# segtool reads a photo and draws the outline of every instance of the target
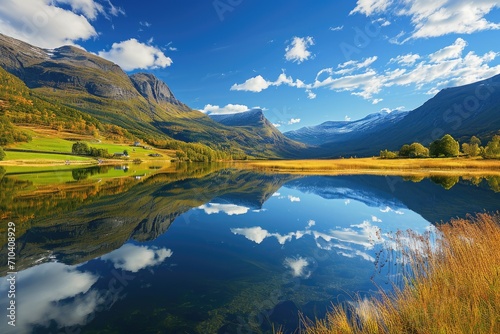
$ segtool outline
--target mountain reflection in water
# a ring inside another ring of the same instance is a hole
[[[205,333],[270,332],[274,323],[284,325],[288,331],[298,327],[298,311],[311,318],[322,316],[330,305],[347,299],[356,294],[372,293],[377,289],[372,281],[378,252],[390,244],[390,233],[411,228],[419,234],[431,230],[432,224],[470,213],[499,210],[498,180],[493,177],[471,179],[438,177],[427,179],[374,176],[309,176],[262,174],[218,166],[201,166],[164,171],[160,169],[141,179],[130,177],[95,183],[88,181],[97,174],[84,171],[72,172],[78,179],[59,187],[60,191],[40,192],[25,178],[7,174],[2,180],[2,210],[10,221],[19,221],[17,264],[19,271],[17,281],[18,326],[15,331],[4,322],[0,324],[1,333],[27,332],[52,333],[68,330],[153,333],[164,331],[171,333],[196,332]],[[6,295],[7,284],[4,277],[0,284],[0,294]],[[2,263],[6,263],[6,244],[1,249]],[[51,210],[42,209],[49,200]],[[375,282],[386,280],[375,275]],[[3,298],[0,307],[7,307]]]

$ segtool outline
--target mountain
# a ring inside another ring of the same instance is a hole
[[[469,139],[474,135],[482,139],[484,145],[494,135],[499,133],[500,127],[500,74],[488,79],[462,86],[444,89],[417,109],[411,111],[398,121],[391,123],[384,127],[376,127],[367,133],[358,130],[350,132],[350,136],[342,137],[333,142],[316,140],[318,147],[310,149],[306,152],[304,157],[316,157],[363,156],[378,155],[382,149],[397,150],[403,145],[418,142],[428,146],[432,141],[440,138],[445,134],[449,134],[461,142]]]
[[[213,120],[221,124],[229,126],[263,126],[272,125],[265,117],[261,109],[253,109],[245,112],[226,114],[209,114],[208,116]]]
[[[246,130],[258,137],[263,149],[269,150],[273,147],[284,156],[289,157],[299,157],[299,153],[306,148],[306,145],[294,141],[286,137],[277,129],[272,124],[265,116],[262,110],[258,108],[244,112],[229,114],[209,114],[208,116],[214,121],[225,126],[231,127],[233,129]]]
[[[254,129],[251,125],[239,127],[229,127],[214,121],[202,112],[190,108],[175,98],[169,86],[151,74],[140,73],[129,76],[116,64],[73,46],[65,46],[55,49],[42,49],[4,35],[0,34],[0,67],[19,78],[29,87],[30,93],[55,104],[67,106],[94,117],[102,123],[116,125],[129,131],[133,136],[146,140],[164,140],[174,139],[191,143],[201,143],[216,149],[229,151],[240,156],[269,157],[273,158],[298,156],[298,152],[306,146],[287,139],[278,132],[268,129]]]
[[[366,135],[378,131],[382,131],[396,124],[406,116],[409,112],[397,111],[390,112],[382,112],[371,114],[362,119],[353,121],[328,121],[316,126],[303,127],[297,130],[285,132],[284,135],[291,139],[311,145],[321,145],[326,143],[339,142],[350,140],[360,136]]]
[[[137,73],[130,76],[130,78],[134,85],[141,95],[149,101],[153,101],[160,104],[168,103],[181,106],[186,107],[186,106],[176,99],[169,87],[162,81],[157,78],[152,74],[144,73]]]

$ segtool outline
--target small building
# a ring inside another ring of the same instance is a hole
[[[122,152],[116,152],[118,153],[114,153],[113,156],[116,157],[124,157],[128,156],[126,155]]]
[[[135,142],[134,142],[133,146],[138,147],[142,146],[141,145],[141,143],[137,141]]]

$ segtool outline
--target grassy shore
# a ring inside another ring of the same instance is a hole
[[[236,165],[241,168],[252,169],[266,172],[298,174],[335,175],[369,174],[378,175],[437,175],[441,174],[452,175],[500,175],[500,160],[467,159],[463,158],[423,159],[391,159],[369,158],[356,158],[354,159],[314,160],[298,160],[256,161],[241,162]]]
[[[359,301],[348,306],[334,308],[326,318],[315,322],[305,321],[305,329],[301,333],[312,334],[334,334],[422,333],[500,333],[500,213],[493,216],[481,214],[466,220],[459,219],[438,227],[442,238],[437,242],[437,247],[433,246],[429,239],[414,235],[409,240],[420,247],[407,248],[402,253],[409,262],[410,270],[403,275],[404,286],[393,293],[381,293],[382,297]]]

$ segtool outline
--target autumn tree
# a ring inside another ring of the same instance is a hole
[[[475,157],[480,155],[482,150],[481,143],[480,139],[473,135],[468,143],[463,143],[462,146],[462,152],[465,154],[470,157]]]

